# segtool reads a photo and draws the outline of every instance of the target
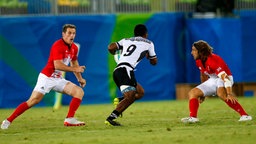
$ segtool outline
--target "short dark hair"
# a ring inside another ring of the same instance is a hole
[[[134,31],[134,36],[145,36],[143,35],[147,34],[147,29],[145,25],[143,24],[139,24],[135,26]]]
[[[62,28],[62,32],[66,32],[67,28],[72,28],[76,29],[76,26],[72,24],[64,24]]]

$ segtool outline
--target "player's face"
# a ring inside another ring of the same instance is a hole
[[[193,45],[192,48],[191,53],[194,59],[195,60],[199,58],[198,51]]]
[[[74,41],[74,39],[76,35],[76,29],[72,28],[67,28],[66,32],[64,33],[63,31],[62,35],[63,39],[67,44],[71,45]]]

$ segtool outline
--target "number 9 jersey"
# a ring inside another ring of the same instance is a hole
[[[134,69],[138,63],[148,54],[147,58],[152,59],[152,58],[156,58],[156,54],[154,49],[154,45],[152,41],[149,40],[139,36],[138,37],[134,37],[121,39],[121,40],[116,43],[118,47],[118,51],[122,51],[122,53],[120,55],[118,62],[118,64],[123,63],[129,63]]]

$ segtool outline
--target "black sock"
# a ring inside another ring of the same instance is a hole
[[[107,119],[112,120],[117,118],[120,114],[118,111],[114,110]]]

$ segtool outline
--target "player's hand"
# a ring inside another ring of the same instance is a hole
[[[231,101],[232,104],[235,104],[237,102],[237,98],[232,95],[234,94],[227,94],[226,102],[227,101]]]
[[[202,96],[198,98],[199,100],[199,102],[200,104],[204,102],[205,98],[206,97]]]
[[[83,79],[78,80],[79,83],[81,87],[85,87],[86,83],[86,80],[82,78]]]
[[[74,72],[81,73],[83,73],[86,67],[84,66],[76,66],[78,67],[74,67]]]

